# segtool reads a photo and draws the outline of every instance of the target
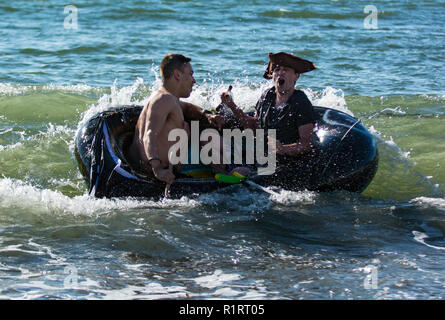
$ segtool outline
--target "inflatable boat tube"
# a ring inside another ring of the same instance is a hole
[[[315,127],[314,132],[314,151],[302,158],[289,157],[278,163],[275,173],[271,175],[253,175],[250,180],[265,187],[275,186],[294,191],[307,190],[324,192],[338,190],[344,190],[352,192],[362,192],[372,180],[377,170],[378,162],[378,152],[374,138],[359,119],[337,110],[314,106]],[[79,168],[88,186],[90,195],[97,197],[140,197],[158,199],[164,197],[165,183],[134,171],[126,160],[127,149],[132,140],[134,129],[142,107],[133,105],[116,108],[101,112],[89,119],[77,132],[75,140],[75,154]],[[174,198],[197,195],[225,188],[229,184],[217,181],[212,175],[179,175],[170,187],[170,196]]]

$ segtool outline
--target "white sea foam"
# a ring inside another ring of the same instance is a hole
[[[422,197],[418,197],[411,200],[410,203],[414,204],[418,206],[427,207],[435,207],[439,209],[445,210],[445,199],[443,198],[438,198]]]
[[[395,150],[397,151],[399,155],[406,159],[407,159],[410,157],[410,153],[409,151],[407,152],[403,151],[396,143],[393,139],[392,135],[391,137],[390,135],[390,140],[386,140],[385,143],[390,146]]]
[[[414,238],[414,240],[428,247],[438,250],[445,250],[445,247],[443,247],[432,245],[426,242],[426,240],[430,237],[425,233],[417,231],[412,231]]]
[[[7,145],[0,145],[0,152],[6,150],[11,150],[16,148],[19,147],[23,146],[22,142],[18,142],[13,144]]]
[[[395,108],[385,108],[379,112],[382,114],[397,115],[405,115],[406,113],[406,112],[402,110],[400,106],[399,106]]]
[[[247,80],[244,79],[240,80],[236,80],[232,83],[217,82],[204,80],[202,84],[195,85],[190,96],[183,100],[194,104],[209,110],[213,109],[221,103],[220,95],[228,89],[229,85],[233,87],[232,91],[235,103],[246,112],[251,111],[263,92],[272,86],[271,81],[265,81],[257,83],[251,83]],[[135,98],[139,88],[144,86],[144,79],[138,77],[131,86],[126,86],[119,88],[116,79],[110,89],[111,93],[102,95],[96,104],[92,105],[83,115],[81,124],[95,114],[107,110],[112,107],[131,104],[145,105],[148,101],[151,95],[141,98]],[[336,109],[352,115],[352,112],[347,108],[344,93],[341,89],[337,89],[330,87],[326,87],[321,93],[308,88],[303,90],[313,104]],[[158,74],[159,72],[157,67],[152,66],[151,72],[155,75],[155,81],[149,85],[149,90],[150,94],[160,88],[162,84]]]
[[[285,190],[281,190],[275,194],[271,196],[271,200],[276,203],[287,206],[290,206],[298,204],[314,204],[318,193],[314,192],[308,191],[303,191],[297,192]]]
[[[82,118],[78,125],[78,129],[82,127],[84,123],[96,114],[110,109],[114,107],[125,105],[135,104],[140,105],[145,103],[148,98],[141,101],[134,98],[134,96],[139,87],[143,85],[144,82],[142,78],[137,78],[134,83],[130,86],[125,86],[119,89],[117,85],[117,81],[116,79],[110,89],[111,92],[103,95],[99,98],[97,104],[93,104],[82,114]]]
[[[54,141],[50,138],[57,138],[63,140],[67,145],[70,151],[73,152],[74,150],[74,130],[68,126],[62,125],[53,125],[52,123],[48,123],[46,131],[40,131],[37,133],[26,137],[26,132],[22,131],[23,132],[17,131],[13,133],[20,135],[20,141],[12,144],[4,145],[0,145],[0,151],[11,150],[23,147],[26,143],[31,142],[36,142],[51,143]]]
[[[185,197],[175,200],[153,201],[130,198],[124,199],[97,199],[86,194],[73,197],[69,197],[58,191],[38,188],[22,181],[3,177],[0,181],[0,207],[10,207],[33,208],[34,211],[47,212],[53,214],[69,214],[90,216],[94,216],[112,210],[118,210],[123,211],[140,208],[155,209],[177,207],[184,207],[188,208],[192,207],[199,206],[199,202]]]
[[[220,95],[228,90],[229,85],[233,85],[232,93],[234,101],[244,112],[253,111],[253,108],[263,92],[271,86],[269,82],[265,82],[253,84],[243,81],[237,80],[230,84],[222,83],[215,83],[213,82],[209,83],[205,82],[204,84],[195,86],[189,98],[184,100],[187,101],[207,109],[213,109],[221,103]]]
[[[99,293],[102,299],[107,300],[115,300],[138,299],[186,299],[186,288],[182,286],[163,286],[160,282],[151,281],[143,285],[145,286],[135,285],[131,285],[122,289],[106,290],[94,290],[94,292]]]
[[[328,86],[321,92],[314,91],[309,88],[303,90],[306,94],[313,105],[321,106],[338,110],[348,114],[354,116],[353,112],[347,108],[347,104],[345,99],[344,92],[340,89],[336,89],[332,87]]]
[[[202,287],[213,289],[241,279],[241,275],[234,273],[224,273],[222,270],[218,269],[219,270],[215,270],[213,274],[203,276],[199,277],[193,279],[196,283]]]
[[[0,83],[0,96],[5,95],[9,96],[14,95],[20,95],[25,93],[31,89],[33,87],[28,86],[24,86],[14,85],[7,83]]]
[[[275,193],[271,195],[263,191],[259,191],[255,188],[254,191],[247,186],[237,185],[233,185],[234,188],[240,188],[234,191],[229,186],[226,190],[236,192],[236,196],[231,192],[215,192],[201,195],[197,200],[204,205],[210,205],[214,204],[219,205],[225,205],[229,204],[232,209],[235,209],[239,212],[262,212],[277,204],[284,206],[291,206],[301,204],[314,204],[318,193],[310,191],[301,191],[297,192],[276,188],[272,191]]]
[[[215,192],[201,195],[198,200],[201,203],[205,205],[230,205],[231,209],[235,209],[239,212],[256,212],[266,210],[270,207],[272,203],[267,201],[268,194],[263,193],[259,195],[256,193],[252,193],[250,189],[246,187],[238,185],[233,185],[228,187],[221,192]],[[233,192],[232,194],[233,188],[240,188],[240,190],[236,190],[236,197]]]
[[[59,92],[74,93],[81,94],[89,92],[99,92],[103,90],[102,88],[94,87],[84,84],[67,85],[47,84],[42,86],[30,85],[21,85],[6,83],[0,83],[0,96],[14,96],[32,93],[35,92]]]
[[[47,84],[42,87],[42,91],[58,91],[76,93],[83,93],[97,91],[103,90],[101,88],[95,87],[85,84],[65,85]]]
[[[232,85],[233,87],[232,92],[234,101],[239,107],[245,111],[252,111],[254,107],[264,91],[272,87],[272,83],[270,81],[266,81],[258,83],[250,83],[247,81],[236,80]],[[353,114],[347,107],[344,92],[340,89],[336,89],[331,87],[327,87],[321,92],[315,91],[310,88],[302,89],[308,97],[312,104],[315,105],[331,108],[353,115]],[[190,97],[186,100],[197,105],[202,106],[207,109],[211,109],[215,107],[221,102],[220,95],[228,89],[229,84],[222,83],[218,84],[213,83],[207,84],[196,86]]]

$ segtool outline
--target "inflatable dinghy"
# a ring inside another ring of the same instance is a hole
[[[314,132],[314,150],[309,155],[297,159],[289,157],[279,162],[273,175],[253,175],[248,179],[264,187],[274,186],[294,191],[307,190],[324,192],[338,190],[344,190],[352,192],[362,192],[372,180],[377,170],[378,162],[378,152],[374,138],[359,119],[334,109],[314,106],[315,127]],[[164,197],[165,183],[133,170],[126,159],[127,148],[131,144],[136,123],[143,106],[123,106],[98,113],[88,120],[77,132],[75,143],[75,155],[81,172],[89,188],[90,195],[97,197],[140,197],[158,199]],[[213,175],[187,175],[181,174],[170,187],[169,195],[174,198],[197,195],[225,188],[230,185],[215,179]]]

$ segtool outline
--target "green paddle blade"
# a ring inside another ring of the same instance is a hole
[[[227,175],[219,173],[218,172],[215,176],[215,180],[226,183],[236,184],[237,183],[241,183],[244,179],[244,177]]]

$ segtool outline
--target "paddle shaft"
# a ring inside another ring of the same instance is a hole
[[[166,184],[166,186],[164,192],[164,196],[166,197],[168,196],[171,184]],[[169,166],[169,170],[172,171],[173,167],[173,166],[170,162]]]
[[[215,180],[227,183],[232,184],[242,183],[248,186],[250,186],[267,193],[271,195],[275,195],[275,196],[279,195],[277,193],[262,186],[248,179],[244,179],[246,178],[238,173],[238,176],[236,171],[232,176],[219,173],[215,175]]]
[[[249,180],[243,180],[242,183],[246,184],[262,191],[267,193],[271,195],[277,196],[278,194],[275,192],[264,187]]]

